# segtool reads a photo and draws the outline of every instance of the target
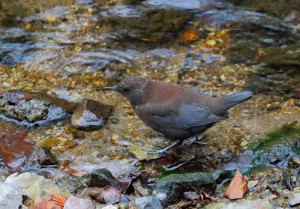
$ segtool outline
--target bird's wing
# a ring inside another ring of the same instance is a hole
[[[182,104],[178,112],[172,111],[163,111],[162,106],[156,113],[154,109],[152,109],[151,113],[153,114],[157,123],[158,124],[162,126],[170,128],[183,129],[187,129],[195,127],[197,127],[214,123],[224,119],[226,118],[213,114],[209,108],[196,104]]]

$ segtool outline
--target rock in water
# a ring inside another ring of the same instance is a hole
[[[71,118],[72,125],[77,128],[88,130],[94,130],[99,129],[106,123],[112,108],[112,107],[93,100],[89,100],[87,99],[80,103],[79,105],[74,111]]]

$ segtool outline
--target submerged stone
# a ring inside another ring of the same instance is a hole
[[[72,125],[77,128],[91,130],[99,129],[106,123],[112,108],[111,106],[103,104],[94,100],[85,99],[79,106],[75,109],[71,118]]]
[[[35,95],[21,90],[10,90],[0,95],[0,118],[22,125],[28,126],[30,127],[36,125],[43,125],[48,123],[54,120],[61,119],[67,117],[68,115],[62,108],[43,100],[37,99]]]
[[[24,167],[24,169],[28,168],[29,169],[34,167],[37,168],[51,166],[51,167],[58,166],[58,162],[54,155],[47,149],[42,148],[37,146],[38,147],[35,147],[32,153],[28,158]]]

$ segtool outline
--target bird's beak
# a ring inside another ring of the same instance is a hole
[[[110,90],[117,91],[117,86],[109,86],[111,87],[105,87],[101,89],[103,90]]]

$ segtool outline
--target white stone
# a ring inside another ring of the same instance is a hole
[[[102,209],[117,209],[119,208],[113,205],[108,205],[101,208]]]
[[[300,193],[294,193],[293,197],[289,200],[289,204],[292,206],[300,204]]]
[[[84,199],[73,196],[71,196],[67,201],[64,206],[64,209],[95,209],[95,207],[90,199]]]
[[[0,209],[19,209],[20,205],[22,205],[22,194],[21,189],[17,186],[13,184],[7,183],[0,183]]]

